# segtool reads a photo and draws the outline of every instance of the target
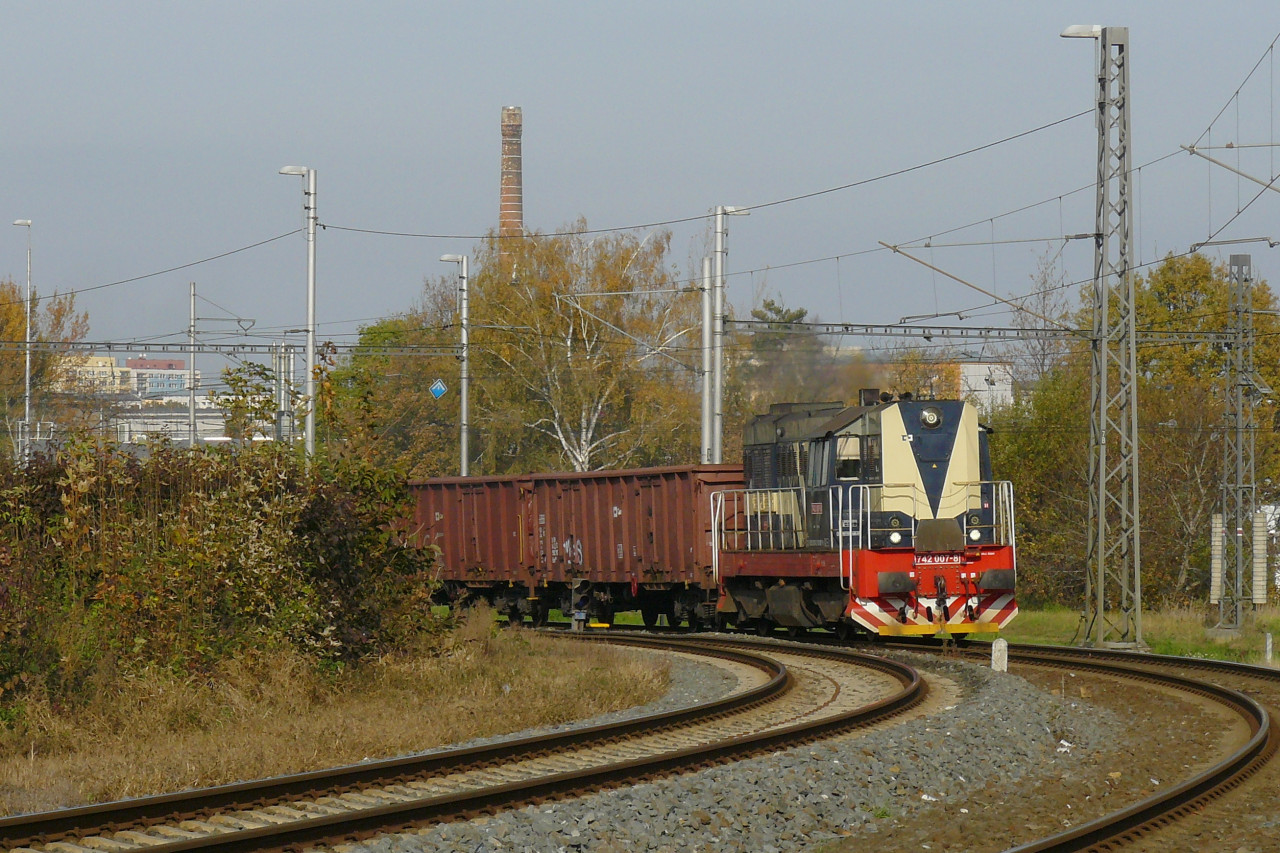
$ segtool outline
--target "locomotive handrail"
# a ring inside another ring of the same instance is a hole
[[[827,488],[826,530],[813,529],[805,495],[816,496],[819,492],[796,487],[718,490],[712,494],[712,565],[714,578],[719,581],[719,551],[799,550],[819,542],[827,548],[850,551],[872,548],[874,532],[900,529],[914,538],[922,498],[915,484],[841,484]],[[959,515],[965,543],[971,543],[970,531],[975,528],[989,531],[988,544],[1015,546],[1013,489],[1010,481],[971,481],[948,490],[947,503],[964,508]],[[911,500],[907,528],[873,526],[874,513],[884,513],[886,502]],[[852,564],[842,565],[841,584],[846,589],[853,587]],[[971,522],[972,511],[982,511],[981,521]]]

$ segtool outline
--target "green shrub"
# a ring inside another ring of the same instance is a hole
[[[141,459],[112,444],[78,436],[24,467],[0,462],[0,706],[38,681],[51,697],[74,698],[109,671],[159,665],[179,671],[207,671],[217,662],[250,649],[293,649],[317,661],[342,661],[401,647],[432,624],[430,554],[407,546],[399,534],[411,506],[403,480],[353,460],[315,460],[309,467],[293,449],[272,444],[203,450],[160,445]]]

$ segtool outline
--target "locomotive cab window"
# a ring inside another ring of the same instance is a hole
[[[859,479],[863,476],[861,446],[860,438],[855,435],[843,435],[837,437],[836,477],[842,480],[850,480]]]
[[[808,470],[807,485],[811,488],[820,488],[828,485],[830,465],[830,441],[823,439],[810,442],[810,449],[808,461]]]

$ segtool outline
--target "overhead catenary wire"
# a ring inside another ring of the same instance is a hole
[[[955,153],[886,173],[836,186],[762,203],[741,209],[759,209],[781,205],[864,186],[954,160],[1029,136],[1081,117],[1092,112],[1087,110],[1048,123]],[[86,293],[137,282],[205,264],[268,244],[301,232],[302,227],[282,234],[206,258],[119,280],[76,288],[43,296],[34,297],[36,301]],[[435,234],[358,228],[319,222],[321,229],[404,237],[447,239],[485,239],[486,235]],[[708,219],[709,213],[694,216],[673,218],[644,224],[566,232],[546,235],[515,235],[553,237],[568,234],[598,234],[631,231]],[[864,253],[853,252],[778,266],[763,267],[760,271],[834,260]]]
[[[304,229],[300,228],[250,244],[205,258],[152,272],[110,282],[62,291],[43,296],[32,295],[33,302],[81,294],[110,288],[149,279],[205,264],[260,247],[299,233]],[[0,306],[23,304],[22,300],[0,302]]]
[[[1093,110],[1089,109],[1057,120],[952,154],[856,181],[757,204],[737,206],[740,211],[759,210],[797,202],[866,186],[978,153],[1055,127],[1083,116],[1092,114]],[[714,214],[708,213],[630,225],[537,234],[524,234],[502,235],[491,233],[486,235],[426,233],[395,231],[344,226],[326,223],[320,227],[336,230],[385,236],[427,239],[479,240],[492,238],[501,240],[510,239],[549,239],[569,235],[603,234],[641,230],[710,219]]]
[[[1257,61],[1218,112],[1210,121],[1193,146],[1198,146],[1199,142],[1209,136],[1212,127],[1230,107],[1233,101],[1238,98],[1242,90],[1262,64],[1263,60],[1271,55],[1280,39],[1280,32],[1272,40]]]
[[[1083,112],[1016,134],[957,153],[866,179],[752,206],[744,209],[764,208],[861,186],[955,159],[1047,129],[1079,117],[1092,111]],[[263,245],[298,233],[301,229],[295,230],[227,252],[189,263],[142,275],[94,286],[68,291],[68,294],[81,293],[138,281],[206,263]],[[841,259],[877,252],[884,249],[875,248],[780,264],[771,265],[728,274],[736,276],[826,262],[834,260],[839,265]],[[932,234],[939,237],[984,222],[993,224],[994,220],[1028,210],[1057,198],[1061,207],[1062,197],[1091,188],[1090,184],[1069,192],[972,223]],[[706,219],[706,214],[640,225],[603,229],[592,229],[575,233],[608,233]],[[321,228],[387,234],[396,236],[453,238],[459,235],[418,234],[409,232],[380,232],[369,229],[356,229],[322,223]],[[1023,240],[956,242],[955,246],[1041,241],[1027,239]],[[1153,160],[1137,169],[1160,162],[1178,152],[1172,152]],[[324,324],[339,325],[358,321],[344,320]],[[1082,235],[1068,235],[1057,239],[1069,239]],[[930,240],[931,236],[913,241]],[[932,244],[941,247],[949,244]],[[1073,282],[1062,286],[1073,286]]]

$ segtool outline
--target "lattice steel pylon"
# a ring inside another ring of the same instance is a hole
[[[1256,515],[1255,454],[1255,405],[1257,397],[1264,392],[1254,368],[1254,342],[1251,255],[1234,254],[1229,257],[1230,290],[1235,339],[1230,346],[1223,431],[1224,459],[1222,491],[1222,521],[1215,525],[1214,535],[1220,537],[1220,560],[1213,560],[1210,600],[1219,606],[1218,628],[1233,629],[1241,627],[1246,607],[1255,598],[1243,583],[1247,567],[1252,567],[1254,587],[1262,580],[1262,602],[1265,602],[1265,520]],[[1262,533],[1260,554],[1256,547]]]
[[[1071,28],[1063,35],[1085,35],[1098,39],[1097,127],[1099,131],[1092,353],[1089,488],[1089,535],[1086,568],[1085,643],[1096,646],[1142,647],[1140,516],[1138,469],[1136,340],[1134,285],[1131,264],[1132,205],[1130,191],[1129,36],[1127,27]]]

